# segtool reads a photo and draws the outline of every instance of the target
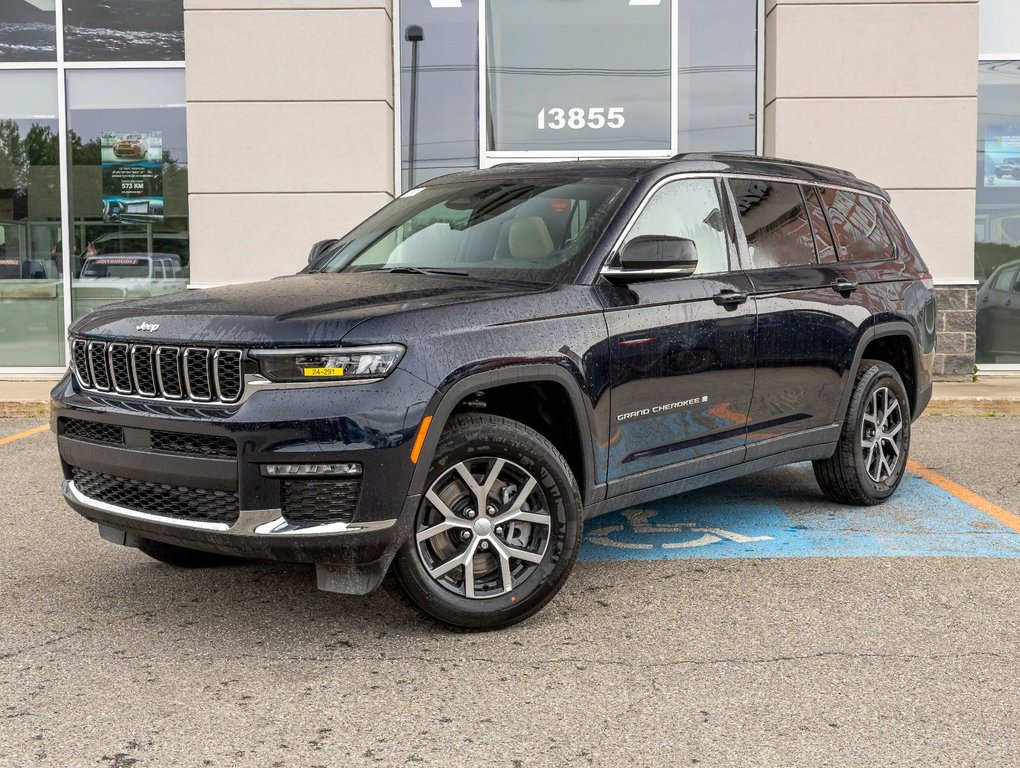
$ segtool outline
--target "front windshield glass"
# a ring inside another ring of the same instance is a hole
[[[307,271],[321,272],[348,272],[378,270],[434,270],[531,281],[568,282],[574,279],[630,187],[631,181],[611,179],[525,179],[515,178],[442,184],[415,189],[386,206],[325,252]]]

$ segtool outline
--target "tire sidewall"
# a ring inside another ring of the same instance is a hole
[[[875,364],[863,375],[858,383],[859,396],[855,398],[853,407],[850,412],[847,426],[851,431],[855,468],[861,488],[868,497],[879,500],[887,499],[895,492],[904,475],[909,451],[911,432],[911,419],[909,399],[901,379],[896,371],[890,366],[883,364]],[[883,481],[877,482],[872,479],[867,470],[861,448],[862,420],[869,401],[874,392],[883,387],[889,389],[898,400],[902,423],[902,436],[900,457],[892,474]]]
[[[398,578],[412,600],[427,613],[447,623],[467,628],[497,628],[523,619],[540,609],[556,594],[573,566],[579,548],[582,522],[580,497],[576,484],[563,459],[523,426],[518,430],[507,420],[501,419],[490,424],[459,427],[455,422],[448,435],[444,435],[438,446],[423,489],[428,489],[443,474],[460,462],[475,458],[490,457],[504,458],[519,465],[535,478],[544,494],[552,521],[545,558],[520,586],[515,586],[512,592],[481,599],[473,599],[455,594],[434,580],[427,572],[418,552],[416,534],[425,503],[424,493],[408,538],[397,553],[396,568]]]

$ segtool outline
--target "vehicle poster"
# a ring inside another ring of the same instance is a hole
[[[1020,188],[1020,123],[987,126],[984,144],[984,188]]]
[[[109,133],[101,135],[101,156],[103,203],[103,217],[105,222],[150,222],[163,220],[164,199],[163,194],[162,141],[160,132],[138,133]]]

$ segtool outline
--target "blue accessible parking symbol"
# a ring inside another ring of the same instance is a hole
[[[912,472],[907,473],[893,499],[872,508],[838,505],[825,499],[817,487],[809,463],[758,474],[591,519],[586,524],[580,559],[602,561],[642,559],[910,556],[991,557],[1020,557],[1020,534]]]

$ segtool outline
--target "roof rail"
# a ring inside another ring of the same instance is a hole
[[[741,154],[737,153],[713,153],[697,152],[695,153],[681,153],[673,156],[672,160],[737,160],[745,162],[780,163],[817,170],[840,176],[857,179],[857,175],[844,169],[799,160],[795,160],[766,156]]]

